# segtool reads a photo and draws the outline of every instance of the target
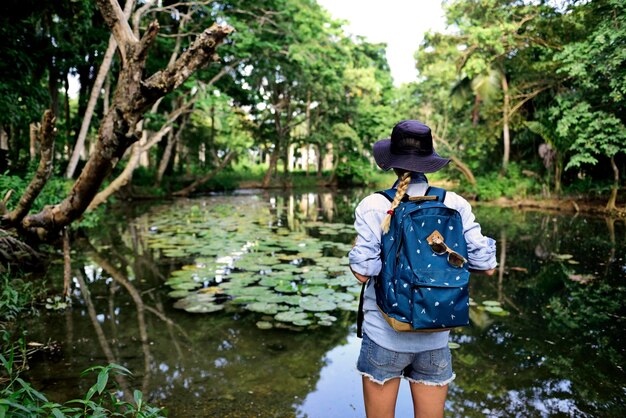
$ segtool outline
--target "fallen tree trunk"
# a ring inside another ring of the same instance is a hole
[[[181,197],[185,197],[197,189],[201,185],[207,182],[223,169],[227,166],[230,161],[234,156],[235,152],[231,151],[223,158],[219,165],[206,175],[201,178],[196,180],[190,185],[178,191],[173,193],[174,196]]]

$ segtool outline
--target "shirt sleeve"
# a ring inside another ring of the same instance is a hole
[[[467,243],[468,257],[468,268],[478,270],[489,270],[495,268],[497,264],[496,255],[496,241],[493,239],[482,234],[480,225],[476,221],[470,204],[463,198],[455,193],[450,192],[446,195],[449,196],[454,200],[453,205],[461,215],[464,229],[464,235]]]
[[[355,221],[354,225],[357,233],[357,237],[354,246],[348,255],[351,268],[356,272],[365,276],[374,276],[380,273],[382,265],[380,257],[381,249],[380,245],[381,239],[381,229],[380,225],[386,213],[385,208],[377,205],[374,199],[370,196],[362,201],[357,207],[355,211]]]

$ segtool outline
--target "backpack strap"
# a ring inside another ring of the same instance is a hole
[[[358,311],[357,316],[357,337],[361,339],[363,335],[362,331],[362,327],[364,319],[364,293],[366,289],[367,285],[369,281],[364,282],[362,286],[360,294]]]
[[[378,191],[375,193],[381,195],[391,202],[393,202],[393,200],[395,196],[395,189],[385,189],[387,190]]]
[[[444,189],[432,186],[431,187],[430,185],[425,194],[425,196],[435,196],[439,202],[443,203],[445,199],[447,191]]]
[[[380,191],[377,191],[376,194],[380,194],[384,196],[389,202],[393,202],[394,199],[396,194],[397,189],[391,188],[393,189],[388,189]],[[405,194],[401,201],[405,202],[409,200],[409,195]]]

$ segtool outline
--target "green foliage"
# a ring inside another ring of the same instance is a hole
[[[23,417],[43,416],[64,417],[108,417],[112,416],[146,418],[166,416],[166,411],[143,402],[143,393],[136,389],[133,394],[133,402],[128,402],[118,399],[116,395],[117,385],[114,380],[110,385],[110,377],[117,375],[124,376],[131,376],[131,372],[124,367],[113,363],[106,366],[94,366],[84,371],[82,376],[92,373],[97,373],[96,382],[89,389],[83,398],[70,400],[62,404],[49,401],[43,393],[37,390],[29,383],[20,377],[20,372],[15,367],[14,349],[10,349],[7,356],[0,354],[0,361],[7,379],[7,383],[0,391],[0,416]]]
[[[562,100],[560,108],[552,110],[558,113],[557,133],[562,137],[574,138],[570,149],[573,155],[567,164],[566,169],[588,164],[595,165],[598,161],[598,156],[612,157],[621,152],[626,152],[626,126],[615,115],[602,111],[594,111],[589,103],[582,101],[573,102],[568,100]]]
[[[33,310],[34,301],[40,296],[44,289],[43,287],[35,287],[34,283],[26,281],[24,278],[18,278],[14,273],[10,272],[0,273],[0,282],[1,286],[0,297],[0,321],[14,321],[19,315]]]
[[[41,192],[35,200],[31,209],[30,213],[35,213],[40,211],[46,206],[59,203],[59,198],[67,195],[73,185],[73,181],[65,178],[57,177],[51,177]],[[8,190],[13,190],[11,197],[7,203],[7,209],[10,211],[16,206],[20,198],[30,182],[33,175],[34,174],[30,173],[25,176],[11,175],[7,174],[0,177],[0,194],[4,195]],[[76,225],[88,229],[97,227],[101,221],[105,208],[101,206],[95,210],[85,213]]]
[[[349,160],[338,167],[336,173],[339,185],[344,186],[366,185],[369,182],[372,169],[369,161],[363,159],[359,160]]]
[[[515,164],[511,164],[505,176],[493,172],[476,178],[477,186],[467,186],[471,193],[475,194],[477,199],[486,201],[493,200],[503,197],[515,199],[525,198],[532,194],[537,193],[540,186],[532,179],[523,175],[520,168]]]
[[[51,177],[42,191],[33,203],[32,212],[40,211],[44,206],[58,203],[59,196],[65,196],[71,188],[73,182],[63,178]],[[7,203],[7,210],[13,209],[18,202],[20,197],[26,189],[32,178],[35,173],[29,173],[23,176],[17,175],[11,175],[7,173],[0,177],[0,193],[4,194],[9,190],[15,191]]]

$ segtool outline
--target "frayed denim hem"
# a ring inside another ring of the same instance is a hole
[[[357,370],[357,372],[363,376],[368,378],[371,381],[377,384],[382,386],[383,385],[389,381],[393,379],[398,379],[404,377],[402,376],[396,376],[390,377],[382,381],[378,380],[371,375],[367,373]]]
[[[444,381],[439,382],[435,382],[423,380],[418,380],[412,379],[408,377],[404,377],[411,383],[422,384],[429,386],[443,386],[447,385],[453,381],[456,377],[456,374],[453,373],[452,377]]]
[[[357,370],[358,373],[367,378],[371,381],[382,386],[390,380],[395,379],[403,378],[412,383],[419,384],[423,384],[429,386],[445,386],[452,382],[456,378],[456,374],[454,374],[448,379],[444,381],[439,382],[435,382],[424,380],[417,380],[404,376],[396,376],[390,377],[381,381],[375,378],[371,375],[367,373]]]

